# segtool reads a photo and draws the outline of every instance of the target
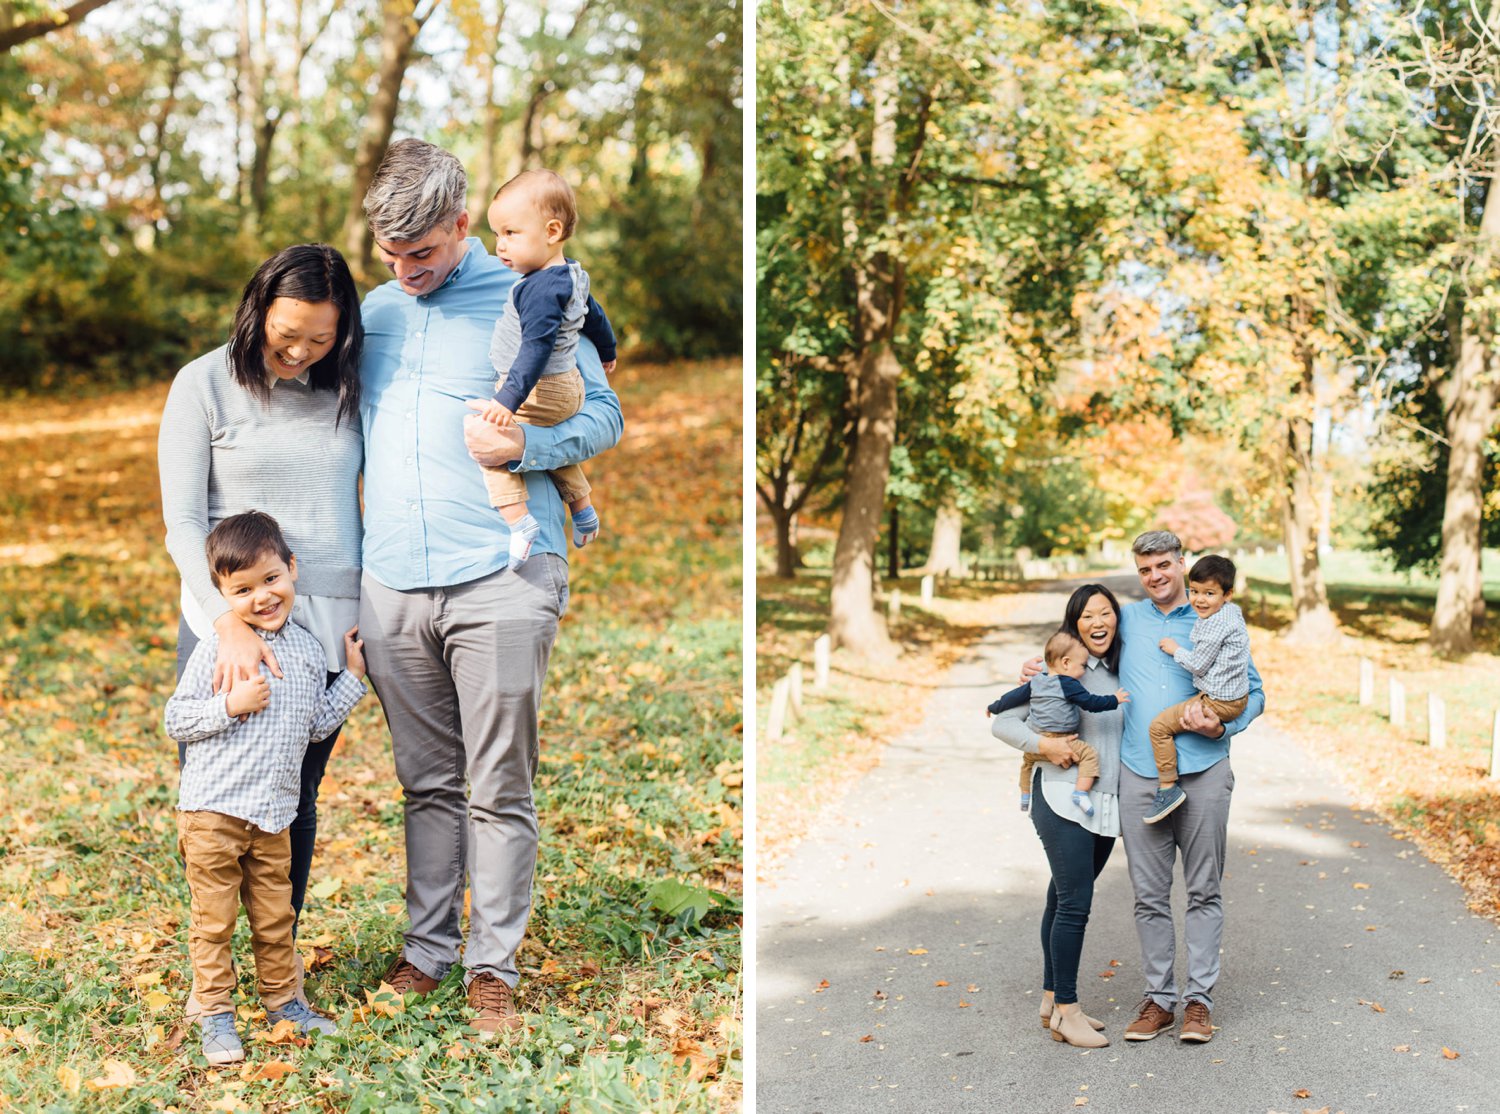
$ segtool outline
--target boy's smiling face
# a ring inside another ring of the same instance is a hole
[[[294,584],[297,577],[295,555],[286,563],[273,551],[266,551],[250,566],[221,577],[218,584],[219,590],[235,614],[248,625],[267,632],[279,630],[290,616],[295,596]]]
[[[1221,585],[1213,581],[1194,581],[1189,584],[1189,602],[1199,618],[1205,619],[1217,613],[1230,598],[1231,593],[1225,592]]]

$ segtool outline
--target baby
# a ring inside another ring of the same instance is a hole
[[[1188,574],[1189,600],[1198,617],[1191,631],[1192,649],[1183,649],[1170,636],[1160,640],[1158,647],[1191,673],[1197,696],[1167,708],[1154,718],[1148,730],[1159,777],[1159,788],[1144,822],[1152,825],[1167,816],[1187,799],[1178,782],[1177,757],[1174,736],[1182,730],[1181,718],[1186,707],[1199,702],[1226,723],[1240,715],[1248,704],[1250,647],[1246,624],[1238,606],[1231,602],[1237,567],[1226,557],[1211,554],[1196,561]]]
[[[499,187],[487,215],[497,238],[496,253],[503,265],[523,276],[512,287],[493,335],[490,357],[498,377],[494,399],[468,404],[486,420],[503,429],[519,423],[553,427],[578,412],[584,400],[584,381],[575,361],[578,338],[584,335],[596,346],[606,375],[616,368],[616,339],[604,312],[590,294],[589,276],[576,261],[564,257],[563,246],[576,229],[577,209],[573,191],[559,175],[546,169],[523,172]],[[524,477],[506,468],[485,468],[484,474],[491,501],[510,527],[508,565],[513,571],[522,567],[541,528],[529,511]],[[574,545],[580,548],[599,536],[600,524],[581,465],[571,464],[548,472],[572,515]]]
[[[1081,640],[1070,631],[1060,631],[1050,637],[1043,650],[1048,671],[1035,677],[1029,682],[1008,692],[988,706],[989,714],[995,715],[1030,701],[1028,723],[1044,737],[1076,736],[1081,720],[1080,711],[1101,712],[1114,710],[1129,699],[1129,693],[1121,688],[1112,695],[1097,695],[1089,692],[1081,683],[1086,671],[1089,654]],[[1069,743],[1077,759],[1078,774],[1072,801],[1086,816],[1093,816],[1094,808],[1088,792],[1099,775],[1100,769],[1097,752],[1089,745],[1075,739]],[[1023,759],[1020,779],[1022,812],[1029,810],[1032,771],[1041,755],[1029,752]]]

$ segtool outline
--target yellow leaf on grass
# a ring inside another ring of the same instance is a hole
[[[59,1082],[69,1095],[77,1095],[81,1088],[82,1082],[80,1073],[72,1067],[62,1066],[57,1069],[56,1075]]]
[[[87,1085],[90,1090],[99,1091],[110,1089],[121,1089],[135,1086],[139,1081],[137,1074],[128,1064],[116,1059],[106,1059],[103,1064],[103,1074],[88,1081]]]
[[[365,993],[369,1007],[376,1014],[387,1017],[394,1017],[403,1012],[405,1007],[403,997],[395,991],[391,985],[383,981],[375,991],[367,990]]]
[[[342,878],[332,877],[322,881],[310,888],[311,895],[321,900],[326,900],[338,892],[342,884]]]
[[[258,1064],[247,1063],[241,1071],[241,1078],[248,1082],[262,1080],[279,1081],[286,1076],[297,1072],[298,1068],[294,1064],[284,1061],[273,1060]]]
[[[171,996],[160,990],[154,990],[144,995],[143,1001],[152,1012],[158,1012],[171,1004],[172,1000]]]
[[[70,892],[70,886],[67,878],[61,874],[56,874],[45,886],[46,891],[53,896],[62,897],[67,896]]]
[[[241,1102],[238,1097],[232,1094],[225,1094],[220,1098],[208,1104],[207,1109],[225,1114],[236,1114],[250,1109]]]
[[[301,1033],[298,1024],[289,1018],[278,1021],[268,1032],[255,1033],[255,1039],[274,1045],[302,1043]]]
[[[705,1048],[701,1042],[685,1037],[677,1039],[672,1050],[673,1061],[680,1065],[686,1063],[690,1065],[689,1077],[691,1081],[699,1081],[718,1072],[718,1055],[711,1049]]]

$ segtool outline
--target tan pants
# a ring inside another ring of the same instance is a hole
[[[584,383],[581,373],[575,368],[572,372],[540,378],[515,415],[517,423],[548,427],[556,425],[580,412],[584,397]],[[492,506],[499,508],[527,501],[527,494],[524,474],[512,471],[506,467],[495,468],[483,467],[484,478]],[[580,465],[574,464],[551,470],[548,474],[556,485],[564,502],[569,504],[588,495],[591,489]]]
[[[1177,759],[1174,736],[1183,731],[1181,723],[1183,712],[1192,704],[1199,703],[1216,714],[1222,722],[1228,722],[1243,713],[1248,701],[1248,695],[1236,700],[1219,700],[1198,692],[1193,698],[1169,707],[1157,715],[1150,724],[1149,735],[1161,785],[1173,785],[1178,780]]]
[[[1069,744],[1074,754],[1077,777],[1099,778],[1100,766],[1096,750],[1090,745],[1074,739]],[[1030,792],[1031,786],[1032,770],[1036,763],[1042,760],[1041,755],[1028,753],[1024,755],[1020,778],[1020,787],[1023,792]],[[1047,732],[1041,732],[1043,738],[1061,738],[1065,736]]]
[[[231,1012],[235,978],[231,961],[231,941],[241,900],[245,906],[251,930],[259,993],[267,1008],[281,1008],[296,995],[297,979],[289,873],[290,855],[289,830],[271,834],[241,819],[210,811],[178,812],[179,850],[185,860],[191,897],[189,943],[196,995],[204,1015]]]

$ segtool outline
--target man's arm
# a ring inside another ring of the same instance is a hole
[[[1182,726],[1187,730],[1216,740],[1228,738],[1245,730],[1264,710],[1265,701],[1261,678],[1252,660],[1248,664],[1249,691],[1245,711],[1227,724],[1223,724],[1215,714],[1207,709],[1197,700],[1190,701],[1182,716]]]
[[[614,446],[623,432],[623,422],[618,399],[609,386],[593,344],[580,339],[578,350],[578,365],[585,384],[585,396],[580,412],[553,427],[516,426],[501,430],[473,414],[465,418],[464,435],[471,456],[480,464],[491,467],[507,467],[516,472],[547,470],[582,462]]]

